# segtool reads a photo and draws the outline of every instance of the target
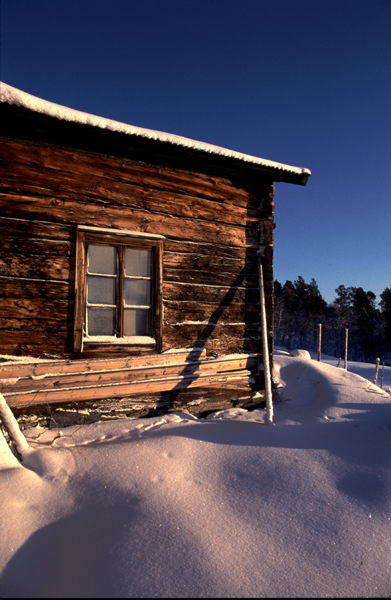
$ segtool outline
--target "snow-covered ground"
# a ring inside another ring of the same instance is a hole
[[[361,362],[348,361],[348,370],[365,378],[372,382],[374,381],[376,369],[376,365],[374,362],[373,364]],[[380,362],[377,375],[377,385],[387,391],[391,392],[391,366],[385,366]],[[343,360],[325,355],[321,357],[323,362],[336,366],[343,367]],[[312,358],[316,358],[314,354]]]
[[[149,419],[121,420],[56,430],[28,430],[28,445],[21,465],[0,438],[0,491],[2,502],[0,529],[0,597],[391,597],[391,397],[385,390],[372,384],[374,365],[359,367],[359,375],[351,362],[347,371],[336,367],[324,356],[321,363],[300,352],[296,357],[279,348],[275,357],[275,375],[282,383],[274,409],[275,425],[265,425],[265,411],[226,410],[201,420],[183,413]],[[363,370],[368,369],[369,378],[362,377]]]
[[[374,382],[376,370],[376,363],[368,363],[348,360],[347,365],[347,370],[353,373],[355,373],[367,379],[372,382]],[[391,366],[384,365],[380,361],[377,373],[377,385],[387,392],[391,392]],[[289,355],[306,356],[314,360],[317,360],[317,351],[296,350],[288,351],[287,349],[280,347],[276,347],[275,354],[284,356]],[[344,358],[339,358],[321,353],[321,362],[332,365],[339,368],[344,368]]]

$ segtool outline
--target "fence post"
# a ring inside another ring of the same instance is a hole
[[[322,335],[322,325],[320,322],[318,325],[318,347],[317,360],[320,361],[321,361],[321,353]]]
[[[376,386],[377,382],[378,374],[380,362],[380,358],[377,358],[376,361],[375,374],[373,382]]]
[[[346,328],[345,331],[345,352],[344,365],[344,369],[347,370],[347,366],[348,350],[348,328]]]
[[[381,377],[381,386],[379,387],[383,388],[383,384],[384,368],[385,364],[383,360],[382,368]]]

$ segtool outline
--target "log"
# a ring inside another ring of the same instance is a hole
[[[25,219],[0,216],[0,228],[4,239],[8,236],[14,238],[25,240],[39,240],[43,238],[46,242],[56,243],[67,242],[74,242],[74,226],[71,225],[52,223],[45,221],[33,221],[27,218]]]
[[[52,320],[55,314],[57,319],[61,319],[70,322],[69,315],[69,311],[70,303],[67,299],[55,298],[50,302],[39,302],[38,296],[36,299],[28,298],[19,298],[14,295],[4,298],[0,296],[0,319],[5,319],[6,323],[15,318],[22,319],[25,323],[27,319],[38,320]]]
[[[146,209],[155,212],[168,214],[174,216],[196,218],[214,222],[238,225],[258,223],[259,219],[259,211],[254,208],[247,208],[230,205],[229,209],[220,201],[215,201],[187,195],[177,191],[169,192],[127,183],[121,183],[96,177],[86,172],[78,174],[55,173],[45,170],[38,171],[33,167],[25,165],[21,166],[13,165],[13,172],[2,175],[2,187],[4,191],[15,191],[23,195],[55,196],[62,200],[77,199],[115,206],[124,206],[136,209]]]
[[[13,331],[16,335],[21,331],[26,333],[31,336],[32,332],[36,332],[40,331],[49,334],[65,334],[69,332],[69,325],[72,321],[64,320],[61,316],[53,315],[45,319],[41,318],[19,318],[14,316],[10,318],[3,317],[0,322],[0,332],[5,331]]]
[[[201,347],[205,349],[208,355],[228,354],[239,353],[254,353],[259,352],[260,341],[256,339],[241,337],[226,337],[223,339],[211,339],[197,340]],[[174,339],[166,340],[163,336],[163,342],[162,346],[164,351],[170,349],[175,349],[183,345],[183,340],[179,339]]]
[[[213,303],[216,308],[227,306],[234,302],[238,303],[259,304],[259,293],[257,288],[247,288],[242,286],[243,278],[238,276],[231,286],[207,285],[200,285],[187,283],[173,282],[163,282],[163,300],[178,301],[186,301],[188,300]]]
[[[89,423],[99,420],[111,420],[115,418],[136,418],[181,411],[202,417],[211,412],[233,407],[241,407],[251,409],[265,404],[260,394],[254,401],[254,393],[249,385],[237,383],[236,389],[203,388],[203,387],[176,390],[174,393],[164,392],[117,398],[106,398],[102,400],[56,404],[54,410],[50,405],[44,404],[33,407],[33,412],[23,408],[13,407],[13,412],[25,426],[29,427],[31,415],[34,420],[34,425],[41,421],[43,426],[47,426],[49,418],[54,426],[61,427],[71,425]]]
[[[164,391],[172,391],[183,388],[224,386],[230,388],[240,382],[246,383],[251,375],[250,371],[241,370],[227,374],[188,375],[181,377],[172,377],[161,379],[152,379],[145,382],[135,382],[112,385],[108,384],[97,387],[75,388],[37,392],[28,392],[12,394],[4,394],[10,407],[28,407],[40,404],[53,404],[61,402],[82,401],[125,396]]]
[[[164,319],[167,324],[171,324],[193,320],[196,321],[209,321],[210,317],[217,308],[215,304],[211,303],[190,300],[178,301],[164,300]],[[219,317],[218,321],[223,323],[236,322],[244,322],[255,326],[259,323],[260,307],[258,305],[233,302],[224,306]]]
[[[73,270],[71,266],[71,262],[68,256],[61,257],[50,255],[45,255],[37,256],[19,253],[5,247],[0,253],[0,271],[3,277],[21,277],[39,279],[48,279],[62,281],[70,281],[73,277]]]
[[[172,363],[164,362],[153,365],[141,365],[115,369],[102,366],[102,370],[80,371],[70,374],[60,372],[38,376],[3,379],[3,375],[0,367],[0,392],[6,395],[24,391],[41,393],[42,391],[68,388],[79,388],[138,381],[145,381],[155,379],[225,373],[253,368],[257,367],[257,355],[247,355],[240,357],[194,361]]]
[[[230,274],[235,273],[242,272],[248,275],[253,274],[257,265],[256,260],[256,256],[248,257],[245,249],[240,256],[233,258],[220,254],[219,249],[213,244],[209,246],[209,252],[203,253],[199,245],[195,248],[193,248],[193,252],[185,251],[183,244],[179,243],[175,252],[169,250],[169,243],[165,243],[164,265],[167,270],[171,269],[180,270],[198,270],[208,272],[215,272],[219,270]]]
[[[198,285],[215,285],[228,286],[238,278],[237,272],[231,273],[222,271],[217,268],[214,270],[207,271],[186,269],[188,270],[168,268],[164,265],[163,270],[163,277],[164,281],[169,282],[189,283],[190,284],[194,283]],[[240,275],[242,287],[243,286],[255,287],[256,282],[256,278],[255,274],[252,275],[244,273]]]
[[[48,335],[48,332],[43,330],[37,331],[25,330],[21,329],[16,332],[15,330],[1,330],[1,353],[6,355],[31,356],[50,358],[64,358],[64,355],[72,353],[73,341],[70,332],[57,332],[53,326],[52,333]]]
[[[117,159],[106,154],[104,158],[98,154],[66,150],[50,146],[8,140],[4,140],[0,149],[0,165],[3,164],[8,174],[8,164],[15,166],[20,164],[22,168],[31,165],[40,170],[45,169],[54,171],[50,178],[55,181],[59,174],[58,172],[73,174],[84,173],[113,181],[137,184],[141,186],[170,191],[176,194],[181,193],[246,207],[251,202],[256,210],[258,203],[258,195],[251,192],[238,185],[234,185],[228,178],[213,176],[196,172],[165,167],[153,167],[145,165],[126,159]]]
[[[11,364],[2,365],[0,361],[0,379],[8,378],[35,377],[57,374],[67,374],[108,370],[113,370],[126,369],[132,367],[163,365],[174,363],[179,361],[183,362],[197,360],[205,360],[206,356],[205,350],[193,348],[182,348],[175,351],[145,356],[133,356],[98,359],[83,359],[47,361],[34,362],[33,357],[29,363],[21,363],[15,362]]]
[[[206,262],[216,260],[216,256],[223,260],[238,260],[247,265],[248,260],[251,271],[257,267],[257,248],[247,247],[243,248],[236,246],[228,246],[224,244],[219,244],[214,241],[191,241],[184,239],[180,240],[166,239],[164,243],[165,253],[173,253],[178,255],[183,254],[194,254]]]
[[[148,233],[158,233],[174,239],[185,239],[196,241],[206,241],[213,239],[218,243],[232,246],[249,247],[255,247],[258,239],[257,226],[232,226],[187,218],[181,218],[158,214],[129,208],[125,211],[120,207],[105,205],[104,210],[95,202],[83,202],[79,200],[62,200],[53,196],[43,197],[36,195],[32,196],[6,193],[0,193],[0,209],[4,216],[17,216],[21,218],[44,219],[49,215],[52,221],[68,224],[83,224],[93,226],[126,229]]]

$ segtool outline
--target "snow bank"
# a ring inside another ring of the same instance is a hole
[[[299,349],[292,349],[289,353],[291,357],[296,357],[304,359],[311,359],[311,355],[310,354],[307,350]]]
[[[54,430],[31,430],[27,432],[30,449],[22,464],[0,463],[0,492],[3,500],[0,527],[0,595],[4,597],[316,597],[390,597],[391,516],[391,397],[362,377],[327,364],[282,354],[275,356],[276,376],[282,386],[275,404],[275,428],[264,425],[264,411],[225,410],[203,420],[181,413],[149,419],[123,420]],[[7,453],[0,443],[0,459]]]

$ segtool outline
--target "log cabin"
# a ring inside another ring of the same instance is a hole
[[[264,402],[265,379],[263,338],[267,343],[270,370],[273,347],[273,243],[275,182],[285,182],[305,186],[310,175],[309,169],[287,165],[171,134],[136,127],[61,106],[1,83],[0,298],[0,390],[20,421],[29,414],[45,420],[62,411],[74,419],[86,414],[90,419],[154,415],[167,411],[186,411],[197,416],[228,407],[252,408]],[[263,328],[260,314],[262,291],[264,295],[267,323]]]

